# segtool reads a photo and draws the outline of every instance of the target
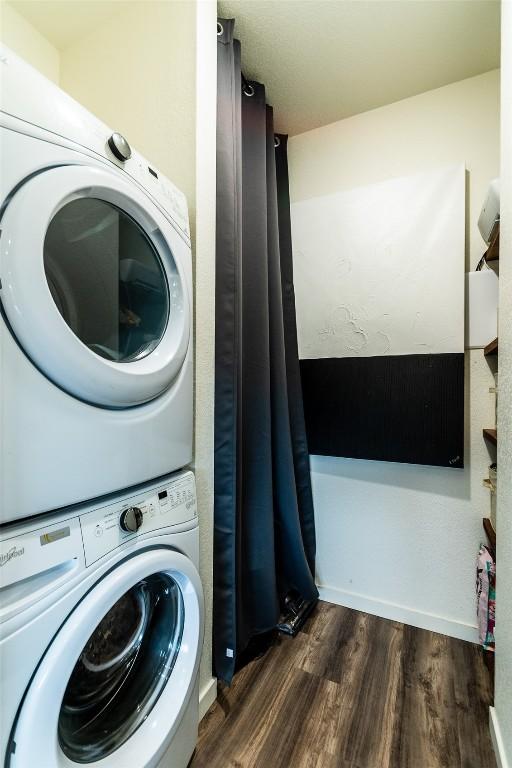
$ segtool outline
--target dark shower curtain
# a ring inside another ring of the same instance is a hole
[[[239,42],[233,39],[234,20],[219,20],[218,31],[217,179],[216,300],[214,608],[214,663],[217,676],[228,683],[252,641],[274,629],[290,595],[310,602],[319,596],[314,582],[315,536],[313,507],[298,358],[292,264],[286,136],[274,136],[272,109],[266,105],[264,85],[242,82]]]

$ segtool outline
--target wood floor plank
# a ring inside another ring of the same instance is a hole
[[[461,765],[454,714],[455,700],[452,675],[450,669],[451,662],[447,637],[406,626],[404,632],[404,639],[402,659],[402,693],[399,738],[395,739],[393,761],[398,768],[408,768],[422,760],[425,768],[448,768]]]
[[[237,673],[230,688],[219,686],[219,697],[201,723],[198,747],[190,768],[364,768],[496,768],[488,730],[488,707],[492,700],[490,678],[479,649],[474,645],[323,602],[296,638],[283,637],[266,654]]]
[[[205,726],[205,732],[201,729],[199,744],[192,766],[196,768],[211,768],[210,755],[215,754],[216,765],[225,766],[232,764],[228,760],[240,760],[244,768],[252,766],[260,748],[269,731],[269,724],[286,697],[295,661],[292,645],[295,641],[290,638],[283,638],[262,658],[254,661],[238,673],[231,688],[220,687],[220,704],[216,703],[207,715],[208,721]],[[245,734],[250,740],[250,744],[242,738],[236,738],[236,734]],[[298,648],[305,639],[300,636],[294,639],[299,641]],[[235,739],[226,739],[227,734],[235,734]],[[221,708],[222,715],[214,711]]]
[[[339,756],[347,762],[365,766],[378,766],[382,768],[390,766],[397,701],[400,685],[400,666],[403,626],[390,621],[367,617],[364,627],[364,632],[360,633],[359,664],[356,669],[355,685],[350,693],[345,692],[345,698],[351,700],[350,710],[346,707],[341,708],[338,734]]]
[[[494,768],[494,758],[491,740],[489,732],[482,733],[473,727],[473,718],[482,721],[488,720],[489,714],[489,706],[493,701],[492,681],[488,670],[482,662],[482,650],[476,646],[468,643],[461,645],[451,638],[449,642],[452,666],[460,757],[460,764],[462,768]]]
[[[309,719],[314,718],[315,704],[323,684],[322,678],[294,669],[290,674],[286,691],[281,691],[281,695],[276,700],[265,733],[260,734],[260,747],[256,760],[247,764],[253,768],[266,768],[270,765],[281,765],[285,766],[297,765],[294,756],[295,752],[303,753],[304,747],[302,737],[306,726]],[[307,746],[313,750],[312,745]]]
[[[358,620],[356,612],[327,603],[321,603],[312,618],[311,625],[307,634],[308,641],[304,646],[302,656],[297,655],[297,665],[305,671],[335,682],[340,682],[344,672],[343,668],[352,649],[346,646],[352,646],[356,638],[355,626]]]
[[[329,680],[322,680],[317,690],[315,699],[308,715],[304,720],[302,729],[294,751],[294,764],[299,768],[321,768],[325,765],[336,764],[337,742],[337,723],[340,704],[339,699],[339,685]]]

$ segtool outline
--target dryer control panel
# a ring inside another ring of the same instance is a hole
[[[82,532],[86,565],[90,565],[97,560],[126,542],[150,532],[193,521],[197,518],[197,504],[194,474],[186,472],[159,487],[155,487],[119,501],[100,507],[80,516],[80,524]]]

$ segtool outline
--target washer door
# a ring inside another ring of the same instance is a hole
[[[173,550],[158,549],[145,551],[118,565],[87,594],[60,629],[42,660],[26,694],[14,733],[15,748],[12,766],[42,766],[56,768],[94,764],[96,768],[152,767],[158,764],[179,724],[195,682],[203,637],[202,592],[198,573],[189,559]]]
[[[168,388],[180,370],[186,356],[190,335],[190,303],[185,276],[190,262],[190,249],[155,205],[134,184],[109,171],[94,167],[72,165],[51,168],[27,180],[11,199],[2,217],[1,298],[4,311],[14,335],[32,361],[55,384],[78,398],[97,405],[118,408],[141,404],[158,396]]]

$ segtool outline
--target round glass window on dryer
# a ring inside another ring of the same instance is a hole
[[[151,353],[162,339],[169,317],[169,291],[165,274],[160,258],[154,246],[141,227],[119,208],[105,201],[92,198],[80,198],[66,204],[56,213],[47,230],[44,246],[44,263],[46,275],[52,296],[63,318],[74,333],[89,349],[104,358],[117,362],[129,362],[140,359]]]
[[[181,370],[189,346],[191,323],[186,271],[190,269],[190,248],[154,203],[132,183],[111,172],[96,167],[65,166],[47,170],[27,181],[11,200],[3,216],[2,287],[1,300],[12,331],[29,358],[55,384],[77,398],[103,407],[122,408],[144,404],[166,391]],[[25,211],[31,211],[29,223]]]

